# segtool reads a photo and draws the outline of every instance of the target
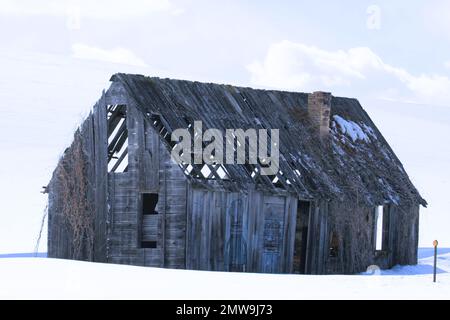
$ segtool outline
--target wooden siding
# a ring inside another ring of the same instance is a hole
[[[127,106],[128,148],[129,156],[127,173],[110,173],[110,184],[114,187],[109,190],[111,224],[109,248],[110,249],[109,261],[115,263],[174,268],[185,268],[186,191],[187,187],[186,179],[182,171],[172,159],[169,153],[151,124],[135,107],[131,101]],[[155,193],[159,194],[157,208],[158,214],[146,216],[142,214],[142,193]],[[156,241],[156,248],[142,248],[142,241]]]
[[[265,195],[259,191],[252,191],[247,194],[222,191],[216,191],[190,187],[188,191],[189,199],[187,218],[187,269],[234,271],[284,273],[291,272],[294,246],[296,207],[296,197],[290,197]]]
[[[80,137],[86,164],[86,177],[87,201],[93,205],[92,212],[88,213],[92,215],[93,225],[93,248],[88,248],[86,243],[81,256],[73,257],[73,234],[62,211],[62,202],[60,186],[57,175],[58,167],[56,170],[49,184],[50,193],[49,198],[48,253],[48,257],[78,259],[102,262],[106,262],[106,233],[107,207],[107,147],[106,110],[105,93],[95,105],[91,113],[83,123],[80,128],[78,133]],[[64,156],[71,156],[72,146],[66,150]],[[63,165],[60,160],[58,166]]]

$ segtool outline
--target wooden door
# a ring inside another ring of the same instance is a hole
[[[244,199],[239,198],[230,200],[227,209],[227,238],[225,246],[225,269],[229,271],[233,271],[237,272],[246,271],[247,245],[244,235],[245,224],[244,215],[245,208],[243,200]]]
[[[262,271],[269,273],[282,273],[282,252],[284,239],[283,237],[285,209],[285,197],[265,197],[263,209],[264,215],[264,226]]]

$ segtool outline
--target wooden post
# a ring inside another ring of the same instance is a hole
[[[434,251],[434,260],[433,277],[433,282],[436,282],[436,278],[437,262],[437,253],[438,241],[436,240],[433,241]]]

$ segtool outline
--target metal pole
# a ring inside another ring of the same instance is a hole
[[[434,260],[433,277],[433,282],[436,282],[436,278],[437,262],[437,253],[438,241],[436,240],[433,241],[434,251]]]

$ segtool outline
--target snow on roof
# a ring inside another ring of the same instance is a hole
[[[345,134],[352,139],[353,142],[357,142],[355,141],[360,140],[367,142],[370,142],[370,138],[358,124],[350,120],[347,120],[343,118],[338,115],[334,115],[333,117],[334,121],[338,124],[340,129],[343,134]]]

